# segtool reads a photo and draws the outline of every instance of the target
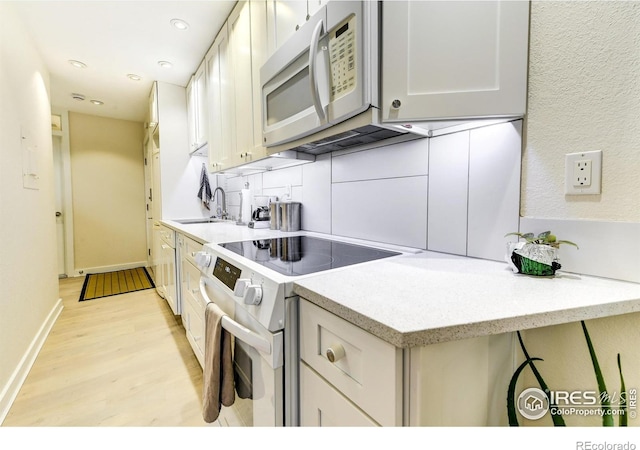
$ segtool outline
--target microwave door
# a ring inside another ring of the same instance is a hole
[[[325,110],[328,99],[328,65],[326,52],[318,40],[322,40],[325,27],[326,15],[321,13],[318,17],[314,16],[297,32],[295,36],[280,47],[261,69],[263,112],[263,134],[265,147],[269,147],[286,143],[312,134],[329,126],[326,114],[323,121],[318,114],[316,106],[318,96]],[[309,67],[312,43],[314,37],[316,56]],[[311,87],[312,79],[318,87],[317,93]],[[319,26],[319,36],[314,35]]]

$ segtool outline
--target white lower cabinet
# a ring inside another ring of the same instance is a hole
[[[200,269],[196,266],[194,258],[196,253],[202,248],[202,244],[190,238],[179,234],[181,267],[180,279],[181,281],[180,286],[182,305],[182,322],[186,332],[186,336],[199,363],[203,367],[204,355],[204,313],[206,305],[199,291]]]
[[[160,248],[160,274],[161,289],[165,299],[175,315],[179,315],[181,311],[177,288],[177,284],[175,231],[165,226],[161,225],[160,230],[161,243]]]
[[[328,424],[346,426],[360,426],[365,422],[371,425],[396,426],[402,424],[402,350],[388,343],[311,303],[300,300],[300,338],[301,374],[310,368],[314,370],[305,374],[300,393],[301,425]],[[321,385],[329,397],[315,393],[314,388]]]
[[[513,332],[403,349],[397,348],[360,328],[301,298],[300,303],[300,422],[303,426],[507,426],[506,398],[509,382],[515,368],[515,342]]]
[[[347,398],[310,368],[305,363],[301,363],[300,370],[300,392],[303,400],[300,413],[302,426],[320,426],[325,427],[348,426],[380,426]]]

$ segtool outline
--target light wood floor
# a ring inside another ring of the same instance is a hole
[[[4,427],[37,426],[209,426],[201,417],[202,370],[189,345],[180,318],[176,318],[164,300],[152,289],[82,302],[78,301],[84,277],[60,280],[60,296],[63,300],[64,308],[45,343],[35,363],[3,424]]]

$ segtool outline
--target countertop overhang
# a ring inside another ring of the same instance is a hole
[[[405,348],[586,320],[640,311],[640,284],[568,273],[557,272],[556,277],[536,277],[513,273],[506,263],[428,252],[415,255],[403,255],[308,278],[294,282],[294,291],[300,296],[398,347]]]

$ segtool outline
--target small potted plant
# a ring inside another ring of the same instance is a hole
[[[557,270],[561,268],[557,255],[558,250],[561,244],[567,244],[572,245],[578,248],[577,244],[566,240],[558,240],[550,231],[546,231],[535,236],[534,233],[523,233],[515,232],[506,234],[505,237],[514,235],[524,240],[513,243],[509,243],[507,256],[506,260],[514,272],[519,273],[537,276],[553,276]]]

